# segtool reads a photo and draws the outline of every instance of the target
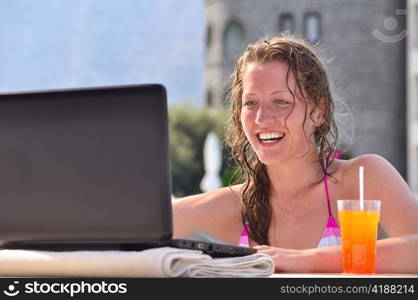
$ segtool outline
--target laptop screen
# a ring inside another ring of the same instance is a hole
[[[0,94],[0,241],[82,241],[151,242],[169,239],[172,233],[171,198],[168,141],[166,92],[162,85],[138,85],[134,86],[107,87]]]

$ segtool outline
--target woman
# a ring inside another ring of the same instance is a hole
[[[174,203],[174,237],[195,237],[204,234],[224,242],[235,244],[246,244],[272,256],[276,265],[276,271],[295,272],[341,272],[342,268],[338,226],[334,218],[337,214],[336,199],[359,199],[358,172],[360,165],[365,167],[365,199],[381,200],[381,225],[390,238],[377,242],[377,272],[418,272],[418,261],[415,257],[418,249],[418,203],[399,173],[382,157],[375,155],[363,155],[350,160],[338,160],[335,151],[337,131],[333,117],[333,100],[326,71],[323,64],[310,46],[302,40],[286,36],[279,36],[268,40],[261,40],[247,47],[237,64],[232,77],[231,103],[232,115],[227,137],[234,158],[240,166],[242,184],[184,198]],[[323,232],[330,227],[333,237]]]

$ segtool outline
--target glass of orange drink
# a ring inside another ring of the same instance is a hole
[[[380,217],[380,200],[337,200],[338,214],[342,239],[343,269],[344,273],[355,274],[372,274],[375,272],[376,260],[376,245],[378,225]]]

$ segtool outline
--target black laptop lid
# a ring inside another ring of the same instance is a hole
[[[161,85],[139,85],[133,86],[108,87],[53,91],[0,94],[0,241],[82,241],[151,242],[169,239],[172,235],[171,192],[169,166],[166,91]]]

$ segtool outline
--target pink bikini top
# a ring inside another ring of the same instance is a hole
[[[321,237],[320,241],[317,247],[318,248],[332,246],[341,245],[341,235],[339,227],[332,214],[330,203],[330,199],[329,195],[327,175],[325,175],[324,180],[324,184],[327,202],[328,210],[328,218],[326,226],[324,232]],[[248,236],[249,226],[248,222],[246,222],[241,234],[239,241],[239,246],[244,246],[249,247],[249,240]],[[340,155],[338,150],[333,158],[339,158]]]

